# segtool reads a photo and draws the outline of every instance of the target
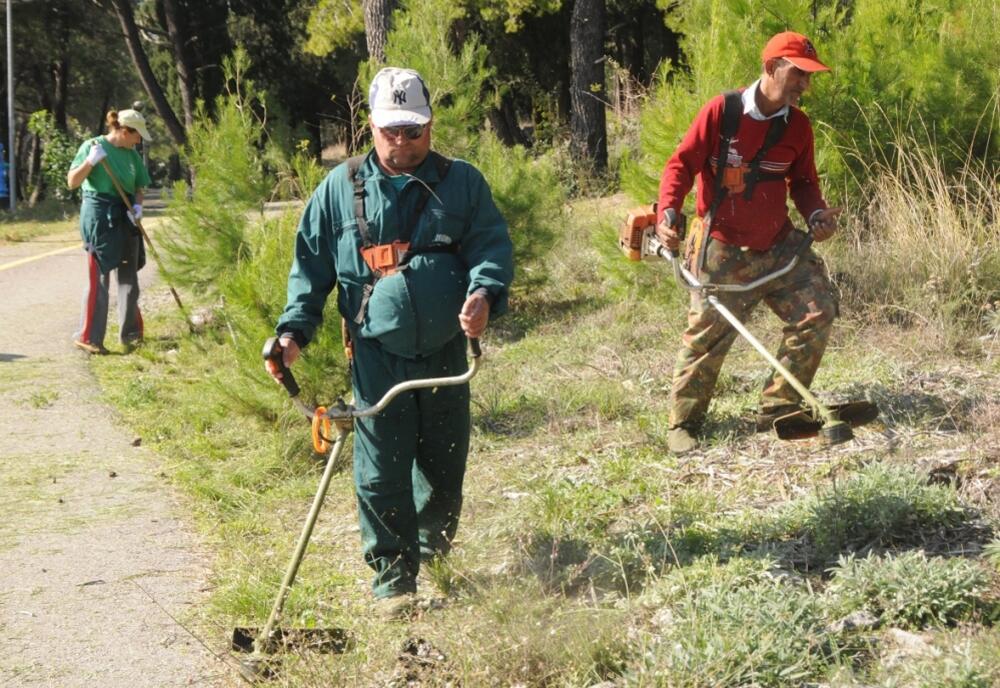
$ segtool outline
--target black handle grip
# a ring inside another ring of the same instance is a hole
[[[470,338],[469,343],[473,358],[477,358],[481,357],[482,353],[480,345],[478,338]]]
[[[279,338],[275,336],[268,339],[265,343],[263,348],[262,355],[265,360],[269,360],[275,363],[282,375],[281,382],[288,393],[290,397],[295,397],[300,393],[300,389],[291,371],[283,362],[283,349],[279,342]]]

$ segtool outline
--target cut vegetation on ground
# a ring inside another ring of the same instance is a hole
[[[831,449],[752,433],[751,410],[768,369],[748,346],[738,343],[728,360],[709,421],[710,441],[703,452],[677,459],[666,452],[665,423],[673,356],[684,317],[684,298],[665,265],[633,266],[614,253],[613,240],[625,198],[573,204],[564,237],[536,262],[523,265],[510,316],[494,323],[484,343],[488,364],[473,384],[475,425],[463,520],[453,556],[421,572],[421,610],[411,624],[378,624],[371,615],[368,571],[361,561],[349,455],[336,476],[286,612],[286,625],[347,627],[355,640],[344,655],[289,657],[275,685],[497,685],[760,686],[838,685],[989,686],[1000,680],[998,565],[1000,561],[1000,366],[994,340],[986,338],[955,353],[919,327],[865,321],[848,303],[815,384],[827,399],[869,397],[882,407],[881,423],[858,431],[856,441]],[[170,476],[196,498],[198,521],[217,549],[212,606],[203,613],[219,633],[208,641],[222,648],[230,627],[263,623],[319,478],[323,462],[308,448],[307,427],[260,367],[257,341],[240,341],[219,307],[201,335],[188,339],[175,315],[165,311],[150,322],[148,343],[132,355],[95,361],[107,395],[148,443],[168,458]],[[306,392],[326,402],[344,389],[338,372]],[[761,311],[749,326],[775,346],[778,322]],[[288,238],[295,219],[268,226]]]

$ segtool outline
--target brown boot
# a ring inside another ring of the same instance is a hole
[[[685,454],[698,448],[700,442],[695,436],[693,431],[684,426],[675,426],[670,429],[668,433],[668,446],[671,452],[678,456]]]

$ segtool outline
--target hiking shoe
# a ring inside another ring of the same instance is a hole
[[[73,342],[74,346],[92,355],[104,355],[107,351],[103,346],[99,346],[82,340],[74,340]]]
[[[757,432],[768,432],[773,430],[775,421],[780,418],[803,410],[802,406],[795,404],[783,404],[785,405],[770,406],[759,409],[756,415],[755,422]]]
[[[398,595],[376,599],[374,604],[376,616],[381,620],[386,621],[396,621],[408,619],[413,611],[416,599],[414,593],[405,593]]]
[[[668,433],[668,447],[673,454],[677,455],[681,455],[697,449],[699,445],[699,441],[694,435],[692,431],[685,427],[681,426],[677,426],[670,429]]]

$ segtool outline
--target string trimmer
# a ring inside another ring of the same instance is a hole
[[[766,349],[714,294],[722,292],[749,292],[789,273],[798,263],[800,256],[812,243],[812,233],[807,234],[797,254],[785,265],[768,274],[746,284],[723,284],[701,283],[693,273],[682,265],[680,258],[661,243],[655,234],[656,213],[652,205],[632,210],[620,232],[619,246],[630,260],[639,261],[647,257],[668,259],[672,264],[676,280],[686,290],[700,293],[730,324],[802,397],[806,407],[775,419],[773,427],[779,439],[801,439],[819,435],[826,445],[835,445],[853,439],[853,428],[873,421],[878,415],[878,408],[870,401],[857,401],[827,406],[823,404],[783,365]]]
[[[313,446],[317,453],[329,453],[325,468],[310,510],[264,628],[236,627],[233,632],[232,650],[252,653],[240,663],[241,674],[251,682],[266,679],[274,673],[278,649],[294,647],[324,652],[339,652],[347,648],[351,637],[345,629],[283,629],[276,626],[296,576],[328,489],[337,460],[356,419],[378,415],[399,394],[416,389],[460,385],[472,379],[478,371],[482,357],[478,339],[469,339],[472,361],[468,371],[456,376],[405,381],[394,386],[374,405],[361,409],[340,399],[330,408],[309,406],[299,398],[300,389],[293,375],[283,361],[283,350],[276,336],[264,343],[263,358],[275,363],[282,375],[281,382],[297,407],[312,423]],[[331,430],[334,425],[339,432],[331,442]]]

